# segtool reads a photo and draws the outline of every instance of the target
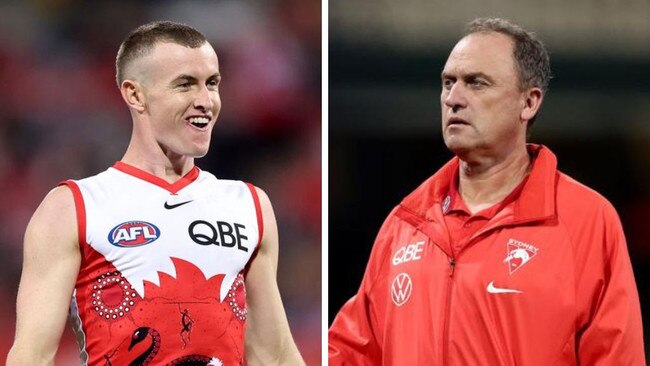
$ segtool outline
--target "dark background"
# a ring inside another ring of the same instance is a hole
[[[3,198],[0,207],[0,364],[4,364],[14,336],[16,293],[22,264],[22,237],[29,218],[48,191],[64,179],[76,179],[99,173],[121,158],[129,141],[132,121],[115,83],[114,61],[120,43],[134,27],[153,20],[171,20],[190,24],[205,34],[217,52],[220,61],[222,110],[214,131],[210,152],[196,164],[220,178],[248,181],[265,190],[274,206],[280,237],[278,281],[293,335],[306,361],[311,365],[321,365],[321,2],[317,0],[125,1],[37,0],[3,0],[0,4],[0,189]],[[68,325],[57,356],[56,365],[79,365],[79,353]]]
[[[537,33],[550,52],[554,77],[533,131],[531,142],[545,144],[557,155],[560,170],[601,193],[613,203],[622,219],[641,300],[645,325],[650,318],[650,272],[650,173],[650,35],[650,5],[633,0],[631,9],[613,7],[607,2],[589,2],[589,8],[544,1],[527,6],[504,0],[478,6],[476,2],[436,2],[408,1],[397,6],[382,2],[371,8],[362,9],[360,2],[330,1],[329,182],[329,324],[343,303],[357,291],[376,234],[386,216],[395,205],[452,157],[442,141],[440,122],[440,74],[447,57],[468,21],[480,16],[501,16],[512,20]]]

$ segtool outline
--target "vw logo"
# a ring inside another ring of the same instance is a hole
[[[411,295],[413,286],[411,279],[408,274],[404,273],[399,273],[395,278],[392,283],[391,290],[391,297],[393,302],[398,306],[405,304],[409,299]]]

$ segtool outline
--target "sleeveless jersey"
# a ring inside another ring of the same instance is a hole
[[[62,182],[72,190],[76,206],[81,256],[81,265],[71,304],[71,313],[83,365],[242,365],[244,357],[244,338],[247,313],[244,280],[245,271],[261,239],[263,226],[259,201],[254,186],[240,181],[220,180],[196,167],[178,181],[171,184],[153,175],[118,161],[113,167],[95,176],[80,180]]]

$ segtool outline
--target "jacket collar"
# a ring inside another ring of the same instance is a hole
[[[554,154],[546,147],[542,145],[528,144],[527,149],[532,158],[533,166],[530,174],[518,198],[513,205],[511,224],[542,220],[553,217],[556,211],[555,200],[557,172],[557,160]],[[448,194],[450,184],[453,184],[453,178],[459,167],[460,158],[454,157],[437,172],[423,183],[403,200],[400,205],[415,215],[432,222],[435,217],[439,217],[442,211],[442,203]]]

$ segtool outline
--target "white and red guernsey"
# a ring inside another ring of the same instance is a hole
[[[220,180],[196,167],[173,184],[119,161],[113,167],[95,176],[77,181],[63,181],[73,192],[77,212],[81,265],[72,300],[71,311],[84,365],[243,365],[246,312],[245,272],[262,236],[263,226],[259,201],[254,186],[240,181]]]

